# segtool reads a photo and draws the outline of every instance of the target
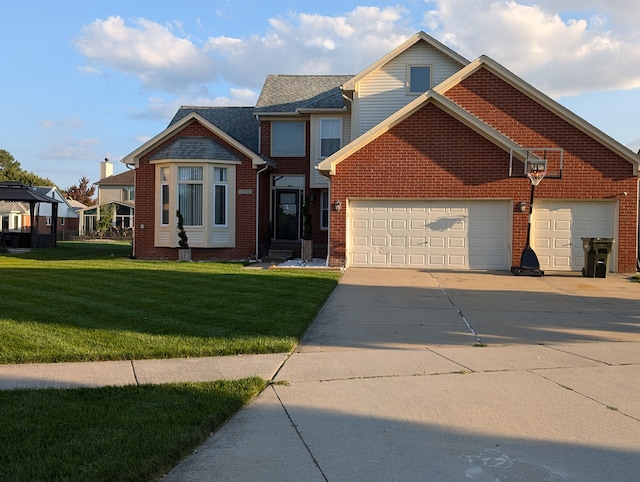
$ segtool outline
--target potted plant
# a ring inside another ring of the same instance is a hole
[[[191,261],[191,250],[188,244],[188,237],[184,229],[184,220],[182,215],[178,209],[177,213],[178,225],[177,223],[178,234],[179,242],[178,240],[179,247],[178,251],[179,255],[179,261]]]
[[[309,209],[310,200],[307,196],[302,208],[303,222],[303,230],[301,256],[303,262],[307,262],[312,261],[313,257],[312,222],[311,216]]]

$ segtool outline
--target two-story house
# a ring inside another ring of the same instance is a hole
[[[609,269],[635,272],[638,234],[638,169],[640,157],[484,55],[471,62],[423,32],[418,33],[357,75],[269,75],[255,107],[182,107],[166,129],[122,160],[136,169],[136,230],[133,253],[140,258],[177,259],[177,210],[182,213],[194,259],[246,259],[263,257],[273,245],[298,246],[302,235],[302,204],[308,201],[316,255],[326,258],[329,266],[403,267],[449,269],[506,269],[517,264],[529,234],[544,270],[581,270],[584,254],[581,237],[608,237],[616,239]],[[534,169],[547,175],[536,188],[535,207],[530,206],[531,185],[526,173]]]
[[[133,170],[127,170],[119,174],[113,174],[113,163],[106,159],[100,163],[100,179],[95,184],[97,188],[97,200],[96,205],[80,209],[81,217],[81,234],[90,234],[96,230],[97,222],[103,212],[106,205],[112,208],[113,217],[112,222],[113,226],[124,235],[130,233],[134,226],[135,200],[135,176]]]

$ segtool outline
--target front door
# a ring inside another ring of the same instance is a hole
[[[300,218],[299,213],[300,212],[299,205],[300,199],[299,190],[285,189],[279,189],[275,191],[275,198],[274,209],[275,229],[274,238],[282,240],[299,240],[299,235]]]

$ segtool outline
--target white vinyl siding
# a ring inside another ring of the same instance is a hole
[[[512,201],[467,200],[431,201],[427,200],[350,200],[347,221],[347,266],[358,267],[382,267],[444,269],[508,269],[511,260],[510,245]]]
[[[356,123],[357,131],[351,136],[354,138],[364,133],[407,104],[415,99],[415,95],[407,95],[407,85],[408,65],[430,65],[432,70],[431,75],[433,87],[448,78],[462,68],[458,63],[436,49],[423,42],[419,42],[386,64],[379,70],[372,73],[359,83],[356,99],[357,105],[352,112],[359,117]]]
[[[566,201],[534,200],[531,240],[531,244],[538,257],[541,269],[563,271],[580,271],[584,265],[584,252],[581,237],[594,237],[615,238],[617,205],[614,201]],[[615,270],[617,249],[614,243],[610,261],[609,270]]]

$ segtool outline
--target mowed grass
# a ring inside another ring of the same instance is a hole
[[[33,250],[24,254],[0,254],[0,282],[3,288],[3,309],[0,313],[0,363],[106,360],[208,356],[248,353],[286,352],[292,349],[338,281],[338,272],[306,270],[246,270],[241,264],[152,262],[128,259],[131,247],[125,243],[60,243],[57,248]],[[0,391],[0,481],[157,481],[267,385],[259,377],[234,381],[94,388]]]
[[[288,352],[293,348],[337,283],[340,273],[335,271],[294,269],[288,270],[251,270],[238,263],[147,261],[128,259],[130,245],[109,243],[59,243],[59,247],[31,251],[27,254],[0,254],[0,281],[3,287],[3,309],[0,313],[0,363],[17,363],[195,357],[239,354]]]
[[[265,382],[257,377],[242,380],[191,384],[177,384],[74,389],[70,390],[21,390],[0,392],[0,480],[16,482],[25,481],[149,481],[158,480],[194,449],[231,416],[265,387]]]

